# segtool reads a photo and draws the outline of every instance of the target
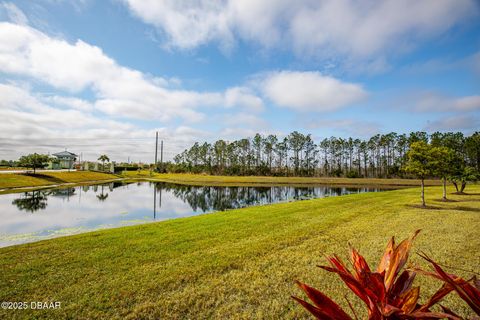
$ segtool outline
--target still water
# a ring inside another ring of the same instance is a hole
[[[161,183],[142,182],[126,184],[117,183],[56,189],[49,189],[38,191],[0,195],[0,247],[94,230],[189,216],[205,213],[265,204],[341,195],[355,193],[382,191],[376,188],[354,188],[319,186],[303,187],[282,186],[262,187],[229,187],[189,186]]]

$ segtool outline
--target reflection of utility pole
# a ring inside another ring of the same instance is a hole
[[[154,184],[154,189],[153,187],[154,193],[154,220],[156,220],[156,184]]]
[[[157,185],[159,184],[155,183],[154,186],[154,220],[156,220],[156,203]],[[159,208],[161,208],[162,204],[162,187],[160,187],[159,190]]]
[[[159,208],[161,208],[162,204],[162,187],[160,187],[159,192]]]

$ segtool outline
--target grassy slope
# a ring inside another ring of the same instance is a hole
[[[267,185],[278,184],[276,185],[289,184],[293,185],[320,184],[352,185],[403,186],[419,186],[421,181],[413,179],[376,179],[372,178],[367,179],[359,178],[330,178],[322,177],[318,178],[306,177],[280,177],[258,176],[220,176],[193,174],[152,174],[148,171],[143,171],[139,172],[133,171],[122,173],[125,178],[141,178],[152,179],[175,183],[194,185],[257,185],[262,184]],[[442,183],[438,180],[426,180],[426,185],[439,185]]]
[[[326,184],[345,185],[396,186],[418,186],[420,181],[411,179],[360,179],[338,178],[284,177],[244,176],[219,176],[184,174],[152,174],[148,171],[141,171],[125,172],[120,176],[105,173],[86,171],[78,171],[76,172],[43,172],[34,176],[21,174],[0,174],[0,189],[7,188],[34,187],[67,183],[78,183],[116,179],[122,177],[126,179],[147,179],[174,183],[194,185],[214,185],[218,186],[239,185],[283,185],[287,184],[292,185]],[[435,180],[427,180],[425,185],[439,185],[441,181]]]
[[[42,172],[34,176],[21,174],[0,174],[0,188],[32,187],[48,185],[53,185],[65,183],[78,183],[90,181],[105,180],[109,180],[118,178],[117,176],[105,173],[86,171],[88,172],[79,171],[77,172],[50,172],[48,173]]]
[[[370,262],[376,265],[389,237],[394,234],[400,239],[408,236],[417,228],[424,229],[413,248],[428,253],[439,262],[479,272],[480,258],[478,251],[480,244],[480,185],[467,188],[472,195],[448,195],[457,202],[435,202],[441,195],[441,187],[427,187],[427,202],[439,210],[415,208],[409,205],[418,203],[418,189],[406,189],[377,193],[370,193],[256,207],[137,226],[102,231],[0,249],[0,301],[62,301],[62,309],[54,311],[12,311],[0,310],[0,318],[80,318],[155,319],[254,318],[304,318],[308,315],[289,298],[291,294],[301,294],[292,282],[296,278],[325,290],[339,301],[343,301],[344,289],[337,278],[315,267],[318,263],[326,263],[322,256],[336,252],[345,257],[349,242],[360,250]],[[416,281],[422,285],[422,297],[439,287],[439,282],[419,276]],[[444,304],[464,313],[468,311],[463,302],[451,297]],[[412,260],[426,266],[415,254]],[[463,276],[469,275],[463,272],[454,271]]]

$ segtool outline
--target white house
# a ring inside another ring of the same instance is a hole
[[[66,150],[61,152],[53,154],[53,156],[57,157],[58,161],[59,161],[58,166],[58,168],[63,169],[72,169],[75,161],[76,161],[77,157],[77,155]],[[57,169],[55,164],[52,164],[52,169]]]

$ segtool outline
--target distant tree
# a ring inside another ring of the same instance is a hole
[[[465,188],[467,184],[467,182],[473,182],[478,181],[478,180],[480,176],[479,172],[473,167],[467,166],[463,166],[465,167],[459,169],[455,173],[450,176],[450,180],[454,185],[456,189],[457,193],[464,193]],[[460,184],[460,188],[459,190],[458,184]]]
[[[40,154],[34,153],[35,154],[30,154],[26,156],[22,156],[19,160],[19,165],[25,167],[34,169],[33,170],[35,175],[37,167],[38,168],[43,168],[47,165],[51,158],[47,155]]]
[[[217,140],[213,146],[214,154],[214,162],[217,169],[221,172],[225,169],[226,160],[227,147],[227,143],[223,140]]]
[[[445,147],[451,149],[462,162],[461,170],[466,166],[477,168],[480,172],[480,132],[475,133],[469,137],[464,136],[462,132],[436,132],[431,135],[420,131],[407,134],[399,134],[392,132],[385,134],[377,134],[363,141],[354,137],[331,137],[318,141],[314,141],[311,135],[293,132],[283,138],[272,135],[264,137],[260,134],[230,142],[222,140],[210,143],[197,142],[174,158],[175,164],[170,166],[165,170],[173,170],[177,172],[208,173],[234,175],[289,175],[302,176],[306,175],[345,176],[358,176],[382,178],[403,177],[404,169],[407,158],[406,154],[413,143],[418,142],[424,142],[432,147]],[[445,175],[437,172],[431,175],[442,178],[445,186]]]
[[[424,179],[432,174],[432,147],[424,141],[420,140],[415,142],[410,145],[410,149],[407,153],[407,162],[404,170],[409,173],[412,174],[421,180],[421,194],[422,206],[426,206],[424,194]]]
[[[287,157],[288,153],[288,139],[285,137],[282,141],[278,142],[274,148],[274,151],[277,157],[277,161],[276,165],[280,172],[284,172],[284,174],[288,174],[288,161]]]
[[[446,187],[447,179],[450,175],[454,173],[455,168],[455,164],[458,160],[458,158],[453,150],[449,148],[445,147],[432,147],[430,151],[431,153],[431,157],[430,164],[432,169],[432,173],[442,179],[443,189],[443,195],[442,200],[446,202],[447,198]]]
[[[422,131],[419,131],[415,132],[411,132],[408,138],[408,141],[410,145],[415,142],[422,141],[426,143],[428,143],[429,137],[427,133]]]
[[[294,166],[294,175],[298,174],[301,162],[301,152],[303,149],[305,144],[306,138],[304,135],[296,131],[293,131],[288,137],[288,144],[289,148],[293,151],[293,155],[291,158],[292,161]]]
[[[97,160],[102,162],[102,170],[106,169],[105,168],[105,162],[109,162],[110,160],[108,156],[104,154],[100,156]]]
[[[260,165],[262,160],[261,157],[261,153],[263,146],[263,137],[258,133],[253,137],[252,142],[252,148],[254,149],[255,153],[254,158],[255,166],[258,168]]]
[[[475,132],[475,133],[465,139],[465,152],[467,156],[469,163],[470,166],[475,167],[478,172],[480,172],[480,132]]]
[[[272,170],[273,154],[276,145],[278,141],[277,137],[274,135],[270,135],[265,138],[263,143],[264,147],[264,151],[267,156],[267,161],[270,173],[271,173]]]

